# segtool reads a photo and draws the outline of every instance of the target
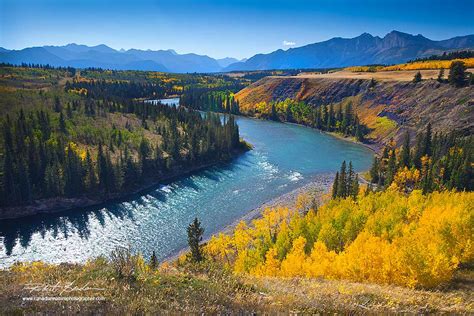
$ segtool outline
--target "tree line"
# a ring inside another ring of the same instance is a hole
[[[341,165],[340,171],[336,172],[336,175],[333,183],[332,190],[332,199],[338,198],[342,198],[351,197],[356,198],[359,192],[359,179],[358,174],[354,171],[353,166],[351,160],[346,171],[346,161],[343,161]]]
[[[196,87],[192,86],[185,88],[180,98],[180,105],[182,105],[193,109],[205,111],[209,111],[222,113],[239,114],[239,103],[234,97],[234,93],[238,91],[244,87],[244,85],[240,83],[235,83],[229,86],[212,88],[204,87]]]
[[[98,99],[111,99],[115,100],[141,98],[163,98],[168,91],[167,91],[166,87],[155,83],[143,83],[131,81],[117,81],[95,80],[80,81],[73,79],[72,83],[68,81],[64,88],[66,92],[73,90],[80,91],[84,91],[89,98]]]
[[[461,59],[474,58],[474,51],[472,50],[462,50],[464,51],[444,52],[443,54],[439,55],[432,55],[428,57],[419,58],[412,60],[408,61],[408,63],[412,63],[425,61],[438,60],[446,60]]]
[[[26,68],[33,68],[49,70],[57,70],[66,71],[71,75],[69,76],[74,76],[76,73],[76,68],[72,67],[58,67],[52,66],[48,64],[42,64],[26,63],[16,64],[6,63],[2,62],[1,64],[0,62],[0,67],[5,67]]]
[[[292,122],[305,125],[325,131],[337,133],[346,136],[353,136],[359,141],[364,141],[364,137],[370,131],[365,125],[361,123],[357,114],[355,113],[351,102],[344,104],[340,104],[336,106],[332,104],[315,107],[302,101],[298,101],[287,99],[286,100],[267,103],[263,102],[256,104],[255,109],[250,110],[250,114],[266,118],[277,121],[281,121]]]

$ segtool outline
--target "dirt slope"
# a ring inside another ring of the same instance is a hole
[[[343,104],[351,101],[362,121],[373,130],[368,136],[378,147],[387,142],[393,137],[399,143],[406,129],[412,134],[424,128],[431,121],[434,131],[442,131],[457,130],[470,135],[474,132],[474,87],[455,88],[445,83],[440,83],[435,80],[425,80],[419,83],[400,81],[377,81],[374,87],[369,79],[330,78],[320,77],[266,77],[243,89],[236,95],[242,111],[250,110],[259,102],[281,101],[287,98],[304,101],[314,106]]]

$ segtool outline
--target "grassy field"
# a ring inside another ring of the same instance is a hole
[[[368,312],[379,313],[469,313],[474,309],[474,271],[468,269],[457,271],[456,280],[451,286],[432,291],[407,289],[400,287],[317,279],[293,278],[259,278],[233,275],[209,263],[197,265],[162,265],[158,270],[152,270],[141,259],[135,262],[132,273],[127,277],[120,276],[117,272],[117,262],[112,263],[100,257],[83,265],[62,264],[58,265],[49,265],[41,263],[19,264],[7,270],[0,271],[0,314],[23,313],[97,313],[101,314],[116,313],[124,314],[170,312],[203,313],[225,313],[236,312],[251,313],[302,312],[306,313],[331,312],[364,314]],[[23,297],[100,297],[98,301],[24,301]],[[31,290],[31,283],[39,285],[58,285],[54,287]],[[64,287],[73,282],[68,291],[64,291]]]
[[[381,81],[412,81],[415,74],[419,71],[422,75],[422,79],[436,79],[439,73],[439,69],[425,69],[423,70],[408,70],[386,71],[371,72],[359,71],[354,72],[349,70],[343,70],[329,73],[325,74],[311,73],[302,73],[294,77],[301,78],[318,78],[341,79],[375,79]],[[474,72],[474,68],[471,68],[466,71],[470,72]],[[445,72],[445,78],[447,78],[447,72]]]

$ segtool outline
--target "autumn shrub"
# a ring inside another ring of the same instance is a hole
[[[118,279],[122,279],[128,281],[134,281],[139,279],[146,275],[150,269],[140,254],[133,254],[129,247],[118,247],[112,251],[110,257],[110,263],[113,269],[115,275]]]
[[[303,277],[322,277],[332,279],[345,279],[354,281],[431,288],[448,283],[461,263],[474,261],[474,193],[447,191],[423,195],[418,189],[407,195],[393,187],[385,191],[361,195],[355,200],[350,198],[332,200],[317,210],[311,209],[305,214],[286,208],[267,210],[249,226],[243,222],[239,224],[232,235],[221,234],[212,238],[205,249],[209,258],[221,262],[236,273],[247,273],[258,276]]]

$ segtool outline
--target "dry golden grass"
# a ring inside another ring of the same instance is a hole
[[[401,287],[318,279],[290,278],[262,278],[249,280],[249,284],[266,289],[266,297],[269,303],[288,307],[293,310],[303,312],[325,311],[367,313],[468,313],[474,309],[474,298],[472,284],[472,270],[468,271],[460,271],[458,275],[460,279],[448,289],[434,291],[414,290]]]
[[[307,73],[302,73],[294,77],[301,78],[318,78],[341,79],[375,79],[381,81],[412,81],[414,76],[418,71],[418,70],[405,70],[389,71],[367,72],[363,71],[359,72],[354,72],[347,70],[339,71],[325,74]],[[439,73],[439,69],[426,69],[422,70],[419,70],[421,74],[422,74],[422,79],[436,79]],[[474,69],[471,68],[466,71],[474,72]],[[445,72],[445,78],[447,78],[447,72]]]
[[[432,312],[469,314],[474,308],[473,284],[474,274],[472,269],[459,271],[456,280],[450,287],[434,291],[414,290],[398,287],[330,280],[295,278],[257,278],[246,276],[235,276],[218,267],[206,263],[197,265],[186,264],[181,266],[164,264],[160,269],[153,271],[139,263],[141,267],[133,278],[119,278],[112,265],[104,259],[96,259],[84,265],[67,264],[49,265],[41,263],[21,264],[6,270],[0,270],[0,314],[66,313],[124,314],[161,313],[165,312],[204,313],[252,313],[303,312],[308,313],[331,312],[364,314],[368,312],[375,313],[425,313]],[[27,283],[63,284],[74,281],[77,286],[86,285],[90,288],[103,288],[105,291],[87,291],[61,294],[59,289],[46,293],[30,293],[24,288]],[[79,302],[75,301],[46,301],[42,302],[22,301],[22,298],[32,296],[72,296],[105,297],[104,301]]]

